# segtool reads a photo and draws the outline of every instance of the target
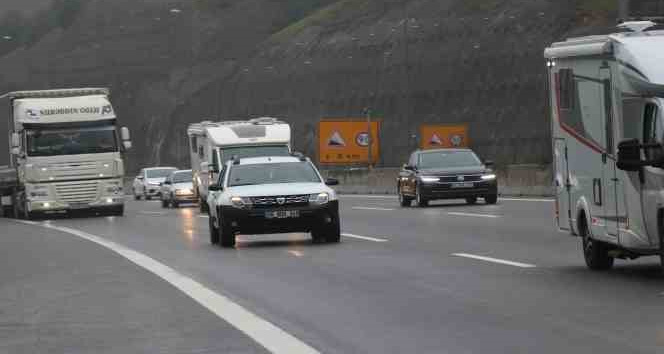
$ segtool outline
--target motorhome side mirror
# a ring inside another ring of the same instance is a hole
[[[20,148],[20,135],[17,133],[12,133],[11,136],[11,147],[14,148]]]
[[[339,185],[339,180],[334,178],[327,178],[325,182],[326,185],[330,186],[334,186]]]
[[[136,177],[138,180],[142,180],[145,178],[141,175],[140,175]]]
[[[616,164],[619,170],[628,171],[639,171],[644,166],[644,162],[641,159],[641,145],[638,139],[631,139],[620,142],[618,146],[618,158]]]
[[[209,185],[208,190],[211,191],[215,192],[216,191],[222,191],[223,189],[224,188],[217,184],[211,184],[213,185]]]
[[[124,141],[130,141],[130,133],[128,128],[126,127],[122,127],[120,130],[121,140]]]
[[[130,141],[123,141],[123,146],[125,150],[130,150],[132,147],[132,142]]]

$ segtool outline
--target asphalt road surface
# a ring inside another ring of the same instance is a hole
[[[618,262],[610,272],[591,272],[583,264],[579,239],[556,232],[552,216],[553,203],[545,200],[500,200],[498,205],[438,203],[428,208],[400,208],[395,197],[347,196],[341,199],[343,236],[341,244],[314,245],[307,234],[239,236],[236,249],[223,249],[209,244],[207,219],[194,208],[162,209],[158,202],[128,201],[126,217],[65,219],[29,224],[0,219],[2,263],[0,270],[0,352],[65,352],[252,353],[256,352],[387,353],[652,353],[664,351],[664,277],[660,276],[657,258]]]

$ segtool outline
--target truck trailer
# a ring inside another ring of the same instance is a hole
[[[7,155],[2,160],[9,164],[0,168],[0,194],[4,215],[30,219],[48,214],[61,214],[84,211],[109,215],[123,215],[124,207],[123,179],[124,175],[124,151],[132,147],[127,127],[118,127],[117,117],[109,98],[109,90],[104,88],[78,88],[72,89],[11,92],[0,96],[9,105],[7,122],[8,140]]]

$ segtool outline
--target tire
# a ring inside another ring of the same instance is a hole
[[[224,248],[234,248],[236,241],[235,234],[226,221],[224,221],[223,216],[219,219],[220,229],[219,233],[220,237],[221,245]]]
[[[169,199],[171,200],[170,203],[172,208],[179,208],[179,202],[174,198]]]
[[[467,204],[473,205],[477,203],[477,197],[469,197],[465,198]]]
[[[145,196],[145,200],[149,201],[152,200],[152,197],[146,194]]]
[[[399,191],[398,195],[399,199],[399,203],[401,207],[410,207],[412,203],[412,198],[407,197],[402,194],[400,190]]]
[[[117,207],[115,207],[109,214],[112,216],[116,216],[120,217],[124,216],[124,205]]]
[[[484,199],[487,204],[496,204],[498,199],[498,198],[497,194],[492,194],[494,195],[485,196]]]
[[[614,258],[610,257],[608,253],[609,249],[605,243],[592,239],[590,231],[584,217],[580,224],[580,232],[582,239],[582,250],[586,264],[589,269],[598,271],[610,269],[614,263]]]
[[[162,199],[162,208],[168,208],[169,206],[169,202],[166,200]]]
[[[199,198],[199,207],[200,213],[208,213],[209,209],[207,203],[207,201],[201,198]]]
[[[137,200],[141,200],[141,196],[139,194],[138,195],[134,189],[134,200],[139,201]]]
[[[220,241],[219,230],[214,224],[214,218],[210,216],[208,219],[209,220],[209,224],[210,240],[211,244],[215,245],[219,244]]]
[[[416,202],[419,207],[427,207],[429,204],[429,200],[422,196],[421,194],[419,185],[417,185],[416,188]]]

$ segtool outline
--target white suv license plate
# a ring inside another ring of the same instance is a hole
[[[472,182],[465,182],[461,183],[453,183],[451,184],[451,188],[472,188],[474,187],[474,183]]]
[[[276,211],[267,211],[264,216],[268,219],[279,219],[294,218],[298,218],[300,215],[299,210],[280,210]]]

